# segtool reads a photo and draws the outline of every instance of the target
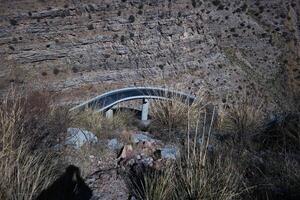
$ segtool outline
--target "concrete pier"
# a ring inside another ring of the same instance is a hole
[[[142,109],[142,113],[141,120],[148,120],[149,105],[149,101],[147,99],[143,99]]]
[[[109,119],[113,118],[113,111],[114,110],[110,109],[108,110],[107,110],[105,114],[107,116],[105,117]]]

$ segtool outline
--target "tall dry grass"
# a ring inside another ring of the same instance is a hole
[[[140,167],[133,168],[126,174],[127,176],[126,181],[128,189],[129,187],[130,194],[139,200],[154,200],[158,199],[163,200],[167,200],[172,199],[173,191],[174,187],[172,181],[173,177],[173,173],[172,166],[168,166],[163,170],[156,170],[148,167],[144,167],[140,168]]]
[[[209,146],[211,142],[215,115],[215,110],[214,108],[210,120],[207,113],[200,112],[207,117],[198,119],[198,128],[195,130],[193,135],[186,131],[186,141],[182,147],[179,159],[167,167],[157,171],[153,169],[149,170],[140,171],[133,173],[129,173],[129,182],[128,186],[133,195],[139,199],[172,199],[177,200],[181,199],[200,200],[214,200],[212,199],[225,200],[238,199],[245,190],[243,183],[242,174],[237,171],[232,154],[227,151],[215,151],[210,150]],[[200,144],[199,142],[200,137],[202,142]]]
[[[0,186],[0,199],[10,199],[15,200],[22,199],[34,199],[38,193],[47,187],[56,177],[59,170],[58,165],[56,162],[57,158],[56,154],[38,148],[37,142],[33,130],[27,132],[29,127],[33,128],[35,124],[29,124],[28,112],[31,112],[31,120],[39,115],[33,110],[28,110],[27,103],[23,96],[12,89],[0,103],[0,175],[1,179]]]
[[[220,131],[224,134],[228,134],[231,138],[231,142],[236,146],[245,147],[249,147],[253,145],[252,140],[260,134],[262,133],[265,121],[265,115],[262,109],[262,106],[254,103],[246,99],[240,101],[240,102],[224,109],[219,110],[218,123],[218,127]]]
[[[90,109],[80,112],[74,112],[72,115],[72,122],[71,126],[86,129],[96,134],[98,138],[103,139],[108,139],[117,136],[116,131],[119,133],[119,132],[132,126],[133,121],[134,117],[134,113],[128,112],[122,112],[117,110],[114,114],[112,118],[108,119],[103,114]]]
[[[187,136],[187,141],[182,151],[183,153],[180,158],[175,164],[175,195],[174,199],[191,199],[195,200],[206,199],[217,199],[224,200],[237,199],[243,192],[244,188],[243,185],[242,176],[237,170],[231,152],[219,150],[209,148],[212,138],[212,131],[214,123],[215,113],[215,108],[212,112],[211,119],[203,118],[209,122],[204,121],[201,129],[197,129],[193,140],[190,140]],[[201,139],[201,143],[199,145],[197,137],[198,135]]]
[[[172,96],[167,100],[161,101],[163,100],[152,100],[150,106],[150,114],[153,121],[151,126],[152,130],[156,130],[161,132],[167,133],[168,139],[173,138],[174,134],[182,134],[183,138],[185,133],[190,131],[194,132],[200,124],[202,124],[205,119],[202,117],[204,112],[211,113],[211,107],[205,102],[206,96],[204,92],[198,92],[197,99],[191,104],[182,96]]]

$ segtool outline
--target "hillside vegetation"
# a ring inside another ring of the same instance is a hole
[[[189,107],[176,103],[153,103],[156,108],[153,114],[153,124],[149,128],[150,133],[160,132],[162,136],[155,136],[163,142],[179,140],[180,156],[174,161],[168,162],[159,168],[154,168],[147,166],[137,168],[133,167],[125,169],[123,176],[129,196],[134,196],[138,199],[191,199],[195,200],[210,199],[298,199],[300,195],[300,160],[299,155],[300,147],[299,116],[298,112],[283,114],[271,121],[266,119],[267,113],[243,100],[239,104],[222,109],[216,105],[204,106],[208,103],[203,101]],[[91,173],[90,169],[93,164],[87,157],[93,152],[103,158],[108,156],[113,157],[102,144],[102,149],[95,149],[92,144],[70,153],[70,149],[57,147],[64,144],[67,128],[75,125],[88,130],[93,130],[101,139],[119,137],[117,133],[125,129],[130,130],[134,129],[133,115],[119,114],[111,121],[98,114],[88,111],[75,116],[66,109],[52,106],[50,98],[47,93],[21,94],[12,89],[8,96],[1,101],[0,108],[0,173],[3,180],[0,185],[0,193],[1,199],[35,199],[41,192],[49,187],[62,173],[67,164],[75,164],[81,168],[83,180],[87,180]],[[131,141],[123,135],[121,139],[125,144]],[[70,160],[70,155],[77,159]],[[197,142],[201,137],[201,143]]]

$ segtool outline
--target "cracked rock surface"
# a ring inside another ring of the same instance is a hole
[[[300,6],[299,1],[291,0],[256,1],[220,0],[216,1],[188,0],[137,0],[133,1],[107,0],[62,0],[48,1],[14,0],[8,1],[0,0],[0,58],[2,63],[0,67],[0,91],[6,91],[11,82],[19,85],[28,84],[35,88],[45,88],[50,91],[60,93],[60,103],[76,103],[112,88],[134,85],[153,84],[160,85],[164,82],[172,86],[175,81],[182,89],[196,91],[203,86],[217,97],[216,101],[227,99],[229,103],[234,101],[234,94],[253,94],[275,105],[284,106],[287,97],[296,97],[299,93],[300,77],[299,64],[300,60],[299,45],[299,18]]]

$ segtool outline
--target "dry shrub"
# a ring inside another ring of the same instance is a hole
[[[245,146],[249,146],[253,138],[262,132],[264,123],[264,115],[261,106],[247,100],[242,100],[242,101],[230,107],[223,110],[220,110],[218,118],[218,125],[220,131],[231,136],[232,141],[234,145]]]
[[[0,170],[1,182],[0,187],[2,191],[0,189],[0,199],[34,199],[36,195],[48,186],[55,180],[57,173],[57,163],[53,162],[53,159],[50,154],[34,153],[28,152],[27,147],[27,143],[22,141],[19,147],[10,150],[5,152],[0,152],[1,161],[0,162]]]
[[[86,129],[96,134],[98,138],[103,139],[107,139],[116,136],[115,132],[118,131],[126,129],[131,126],[132,119],[134,118],[133,113],[129,112],[126,112],[116,111],[111,119],[106,118],[102,113],[89,109],[81,112],[74,112],[73,115],[72,126]]]
[[[187,132],[186,141],[181,151],[181,158],[169,166],[160,170],[138,168],[134,173],[129,173],[128,176],[129,181],[128,185],[132,194],[139,199],[188,199],[192,200],[213,199],[224,200],[239,199],[244,191],[242,175],[237,171],[232,154],[222,150],[213,152],[208,150],[212,135],[212,130],[214,123],[215,108],[210,119],[205,118],[206,121],[202,123],[204,127],[195,130],[194,138],[192,138],[189,132]],[[202,143],[198,144],[198,137],[202,137]]]
[[[165,168],[164,170],[156,170],[152,168],[146,167],[132,167],[132,169],[127,173],[127,177],[126,182],[131,195],[140,200],[158,200],[156,199],[165,200],[172,199],[173,189],[172,180],[173,176],[173,172],[172,167]]]
[[[55,154],[48,151],[44,151],[41,149],[33,150],[32,146],[36,146],[36,142],[32,138],[35,138],[33,134],[31,138],[31,133],[26,132],[29,121],[25,120],[24,116],[28,117],[25,110],[26,101],[12,89],[8,95],[4,98],[0,104],[0,175],[1,179],[0,186],[0,199],[34,199],[38,193],[47,187],[56,177],[58,167]],[[32,110],[32,115],[35,115]]]
[[[183,127],[186,127],[186,123],[188,108],[189,107],[176,100],[174,101],[168,101],[154,100],[151,104],[151,115],[153,118],[155,124],[161,128],[163,128],[164,133],[165,132],[171,132],[177,129],[183,129]]]
[[[248,188],[252,188],[248,192],[242,199],[251,199],[266,200],[270,199],[275,200],[283,200],[287,199],[291,200],[300,198],[300,165],[299,156],[286,153],[274,153],[269,151],[260,155],[255,152],[254,153],[248,152],[244,152],[238,156],[237,164],[238,162],[237,170],[244,170],[244,180]]]
[[[199,93],[196,100],[190,105],[183,97],[179,96],[172,97],[168,100],[164,101],[160,100],[154,100],[151,103],[150,115],[152,116],[153,122],[152,128],[154,131],[157,130],[167,133],[169,133],[169,138],[172,137],[172,133],[185,133],[187,130],[187,128],[194,129],[198,126],[199,120],[200,115],[202,114],[204,110],[208,109],[207,104],[203,103],[205,98],[204,93]],[[202,118],[199,123],[203,122]]]
[[[181,162],[177,163],[176,168],[175,191],[176,199],[191,199],[195,200],[206,199],[218,199],[222,200],[237,199],[242,192],[242,179],[236,170],[233,161],[229,155],[222,155],[222,153],[218,153],[212,158],[204,157],[197,155],[196,156],[192,154],[190,158],[184,157]]]
[[[295,152],[300,151],[300,114],[298,113],[291,113],[284,115],[280,118],[279,117],[274,119],[273,121],[269,122],[265,130],[256,138],[257,142],[259,142],[261,148],[274,150],[283,151]]]
[[[101,132],[105,118],[101,113],[96,112],[93,110],[89,109],[81,112],[76,112],[72,113],[72,118],[73,118],[72,122],[72,126],[82,128],[84,128],[96,134],[99,136]]]
[[[175,199],[191,199],[195,200],[206,199],[217,199],[222,200],[237,199],[243,191],[242,183],[243,183],[242,177],[236,169],[236,166],[232,157],[232,154],[227,151],[208,151],[210,142],[211,142],[212,130],[214,123],[215,109],[213,109],[213,113],[209,122],[209,127],[201,129],[202,130],[201,137],[202,141],[199,145],[196,138],[198,134],[196,129],[195,140],[190,142],[188,137],[187,145],[185,145],[180,159],[175,165]],[[203,122],[203,127],[207,126],[207,122]]]
[[[79,149],[70,148],[66,148],[64,153],[65,157],[66,163],[77,166],[81,169],[81,175],[84,179],[88,175],[95,170],[95,161],[100,160],[106,157],[110,157],[112,158],[116,156],[114,154],[110,155],[108,150],[103,146],[100,144],[94,144],[86,143]]]
[[[287,154],[283,156],[278,155],[274,155],[264,159],[265,163],[265,167],[266,169],[263,174],[263,178],[260,183],[265,187],[261,187],[266,191],[264,193],[271,199],[300,199],[300,164],[298,159],[298,161],[290,157],[291,156]]]
[[[63,107],[59,107],[53,106],[52,97],[48,92],[42,91],[36,91],[34,92],[29,92],[26,94],[14,94],[20,96],[18,100],[19,104],[22,108],[22,115],[21,115],[23,126],[23,134],[27,137],[31,138],[30,147],[33,150],[45,148],[49,148],[55,145],[64,140],[65,135],[66,131],[69,126],[70,122],[70,118],[69,113],[67,108]],[[11,104],[15,103],[14,97],[8,98],[8,103]]]

